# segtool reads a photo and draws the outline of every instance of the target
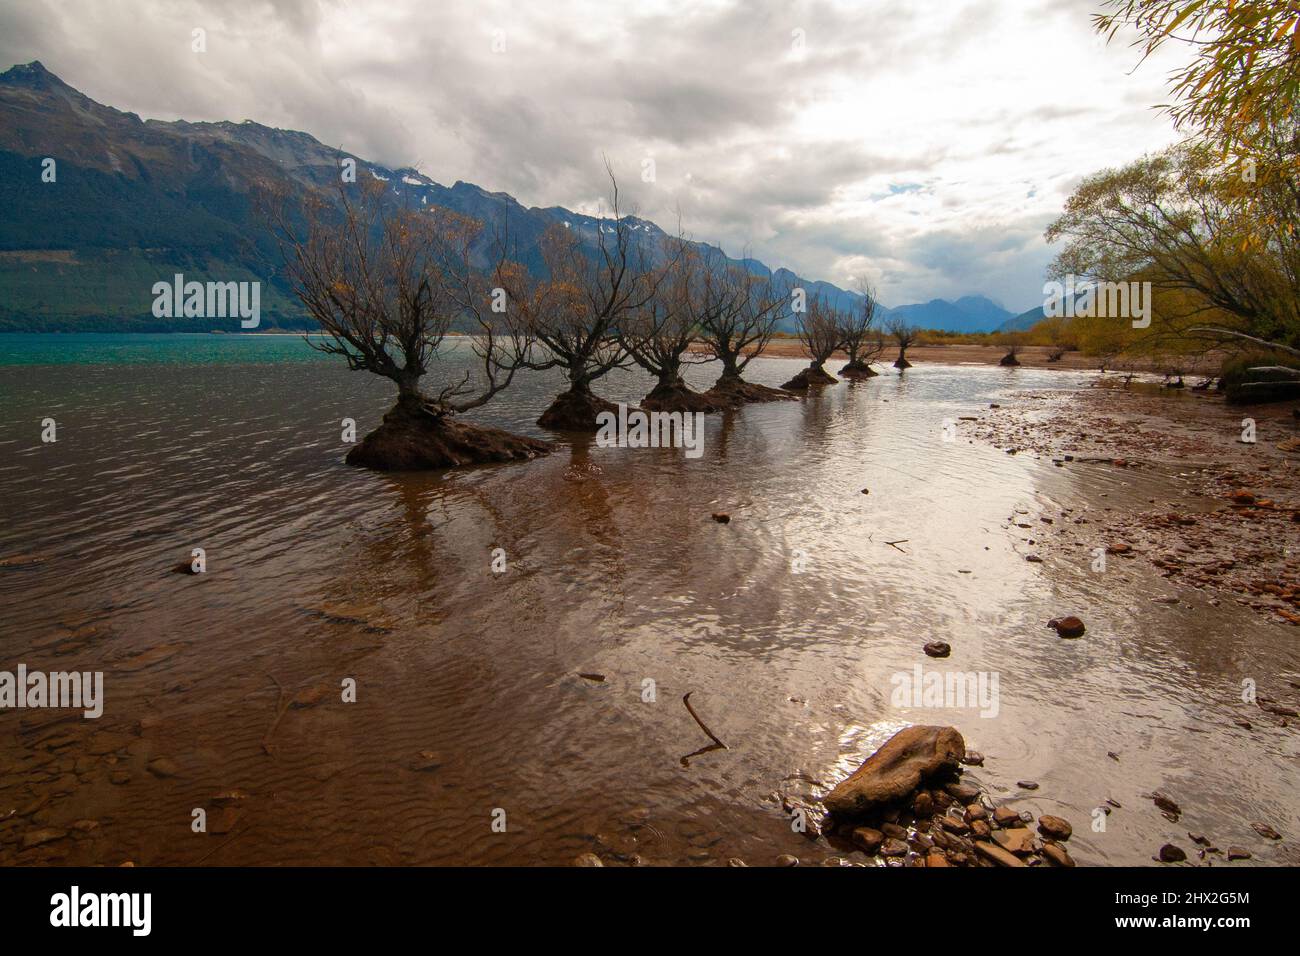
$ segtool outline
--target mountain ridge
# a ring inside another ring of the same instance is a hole
[[[188,270],[198,278],[217,269],[227,278],[250,278],[275,257],[273,239],[255,217],[251,188],[259,181],[289,181],[301,188],[321,189],[335,184],[343,160],[355,160],[357,173],[388,182],[407,202],[445,207],[493,225],[507,218],[527,268],[541,268],[536,244],[547,227],[557,222],[593,235],[604,220],[559,206],[526,207],[509,194],[460,180],[447,187],[411,167],[391,168],[324,144],[307,132],[267,126],[254,121],[146,120],[89,98],[35,60],[0,73],[0,198],[8,212],[0,224],[0,277],[13,294],[0,304],[0,329],[28,328],[32,321],[57,328],[111,328],[118,321],[138,330],[154,330],[146,288],[123,287],[117,276]],[[964,296],[955,302],[939,300],[891,309],[878,304],[881,321],[898,318],[923,327],[963,331],[992,331],[1012,315],[983,296]],[[769,274],[827,297],[838,308],[857,308],[861,294],[751,258],[727,259],[759,274]],[[300,312],[283,287],[271,298],[270,323],[303,328]],[[15,259],[14,254],[38,250],[72,250],[74,264]],[[54,158],[60,192],[47,192],[37,167],[47,158]],[[653,221],[632,217],[633,227],[649,238],[665,234]],[[106,286],[101,299],[92,294],[96,280]]]

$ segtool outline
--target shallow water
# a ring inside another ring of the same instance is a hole
[[[41,562],[0,570],[0,669],[103,670],[106,713],[96,722],[61,711],[0,711],[0,862],[176,864],[566,863],[584,851],[650,863],[769,862],[786,852],[812,863],[844,852],[794,833],[779,797],[813,798],[906,723],[952,723],[988,760],[972,772],[994,796],[1072,821],[1071,852],[1080,863],[1146,864],[1159,846],[1196,832],[1253,850],[1256,863],[1300,863],[1290,841],[1265,846],[1249,821],[1300,834],[1294,729],[1239,730],[1241,680],[1300,674],[1294,632],[1192,592],[1176,607],[1152,599],[1181,592],[1135,563],[1113,561],[1104,575],[1059,558],[1031,565],[1023,522],[1184,493],[1177,473],[1070,467],[944,437],[944,421],[976,414],[1022,389],[1087,383],[1088,374],[931,365],[707,420],[702,458],[673,449],[605,449],[565,440],[548,459],[444,474],[382,476],[344,466],[339,421],[353,416],[362,435],[392,402],[387,384],[342,368],[288,337],[120,337],[102,365],[78,336],[0,337],[0,557],[35,554]],[[895,707],[891,677],[929,670],[997,674],[996,717],[972,707]],[[558,387],[552,376],[530,375],[472,419],[547,438],[532,422]],[[191,811],[232,787],[249,792],[235,826],[222,835],[191,832]],[[23,833],[89,819],[100,826],[23,851]],[[599,388],[607,399],[635,401],[649,380],[626,373]],[[1070,612],[1088,621],[1086,638],[1062,642],[1043,623]],[[802,363],[768,359],[752,366],[753,380],[778,385]],[[1161,789],[1183,805],[1183,820],[1170,823],[1141,794]],[[684,693],[726,748],[681,760],[710,742],[681,703]],[[206,549],[208,574],[170,573],[196,546]],[[283,699],[314,686],[326,690],[318,703],[279,711]],[[930,661],[920,646],[937,638],[954,646],[949,660]],[[62,360],[80,348],[81,361],[15,365],[14,353]],[[1094,810],[1109,796],[1121,805],[1094,831]],[[58,442],[40,443],[41,419],[57,420]],[[346,678],[357,681],[356,703],[339,700]],[[163,778],[146,769],[158,757],[175,764]],[[493,574],[494,548],[505,549],[507,571]]]

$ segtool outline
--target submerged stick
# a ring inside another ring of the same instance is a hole
[[[680,758],[682,765],[688,767],[690,758],[720,749],[729,749],[708,727],[702,720],[691,705],[689,699],[692,692],[687,692],[683,698],[683,702],[688,712],[699,726],[713,742],[712,744]]]
[[[262,748],[269,756],[274,756],[270,743],[271,738],[288,708],[288,704],[284,702],[285,690],[283,686],[274,675],[268,673],[268,677],[274,682],[278,689],[277,706],[277,714],[262,740]]]

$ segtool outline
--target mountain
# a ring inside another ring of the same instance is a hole
[[[0,73],[0,319],[0,329],[140,331],[239,329],[237,320],[156,319],[151,315],[153,283],[183,272],[187,280],[263,280],[262,327],[306,328],[311,324],[288,291],[274,280],[280,250],[257,210],[254,190],[260,183],[288,188],[292,194],[334,187],[344,160],[355,162],[356,175],[390,183],[394,197],[406,203],[449,208],[484,222],[489,237],[504,220],[523,264],[535,271],[542,269],[537,240],[557,222],[594,242],[599,230],[612,228],[601,220],[560,207],[526,208],[511,196],[462,181],[446,187],[413,169],[392,169],[325,145],[307,133],[268,127],[254,122],[151,121],[98,103],[63,82],[37,61]],[[880,309],[882,320],[903,311],[914,325],[963,331],[997,327],[998,305],[972,295],[950,304],[941,300],[897,310]],[[804,287],[844,308],[855,308],[862,297],[857,293],[777,269],[776,279]],[[632,219],[637,236],[651,242],[665,235],[654,222]],[[758,259],[730,260],[762,276],[770,271]],[[781,327],[791,331],[794,321],[787,315]]]
[[[1045,318],[1044,308],[1039,306],[1006,321],[998,330],[1006,332],[1027,331]]]
[[[903,321],[920,328],[966,333],[977,333],[994,331],[1013,315],[986,297],[973,295],[960,298],[954,302],[941,299],[935,299],[923,304],[906,305],[889,310],[889,318]]]

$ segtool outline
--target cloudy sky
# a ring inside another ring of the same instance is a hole
[[[1134,73],[1137,57],[1125,42],[1105,46],[1091,31],[1089,17],[1101,0],[881,0],[802,2],[755,0],[592,0],[588,2],[441,2],[396,0],[0,0],[0,68],[35,59],[92,98],[147,118],[254,121],[310,132],[323,141],[390,166],[414,166],[441,183],[464,180],[513,194],[524,204],[594,210],[604,187],[601,155],[610,157],[642,215],[670,228],[679,215],[688,234],[839,285],[867,276],[888,305],[982,292],[1016,312],[1041,304],[1044,267],[1052,256],[1041,235],[1081,176],[1172,142],[1170,123],[1151,106],[1163,101],[1168,61],[1149,62]],[[206,53],[190,50],[195,28],[206,30]],[[654,182],[641,181],[651,159]]]

